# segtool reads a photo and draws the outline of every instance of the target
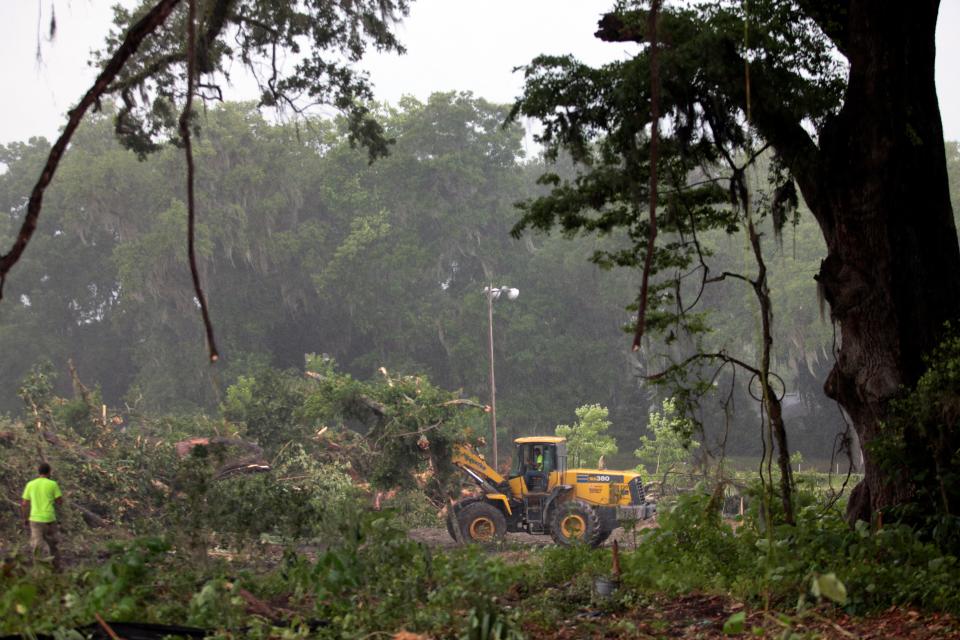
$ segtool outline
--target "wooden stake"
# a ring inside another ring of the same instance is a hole
[[[612,576],[614,580],[619,580],[621,575],[621,571],[619,553],[619,545],[617,540],[614,540],[612,546]]]
[[[95,612],[94,615],[97,621],[104,630],[112,640],[123,640],[110,626],[100,615],[99,613]]]

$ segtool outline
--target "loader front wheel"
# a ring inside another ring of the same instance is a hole
[[[506,532],[506,519],[503,513],[496,507],[486,502],[477,502],[467,505],[457,514],[457,518],[461,532],[462,540],[466,542],[485,544],[492,544],[503,539]]]
[[[553,511],[551,522],[551,534],[555,542],[564,546],[569,546],[578,543],[596,547],[600,544],[602,531],[599,518],[595,510],[588,504],[579,500],[571,500],[558,505]]]
[[[470,504],[480,501],[482,499],[475,497],[467,497],[449,507],[446,519],[445,517],[447,531],[454,541],[459,541],[457,530],[459,526],[458,514]]]

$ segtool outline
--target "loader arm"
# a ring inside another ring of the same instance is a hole
[[[500,487],[506,482],[505,478],[486,462],[483,456],[471,446],[466,444],[459,444],[455,446],[452,462],[474,480],[484,491],[496,493],[500,491]]]

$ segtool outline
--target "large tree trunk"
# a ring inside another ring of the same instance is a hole
[[[868,519],[878,510],[912,500],[912,487],[894,480],[900,474],[879,468],[870,446],[883,434],[888,402],[903,385],[912,386],[924,371],[922,356],[936,346],[945,322],[960,316],[960,254],[948,190],[942,128],[934,81],[935,35],[938,1],[925,0],[905,6],[874,0],[850,0],[846,36],[850,75],[843,108],[822,133],[814,184],[800,184],[824,234],[829,252],[817,275],[840,331],[839,358],[825,385],[825,392],[848,412],[864,449],[865,478],[851,496],[847,519]],[[926,447],[928,442],[910,442],[911,447]],[[910,478],[925,470],[910,469]]]

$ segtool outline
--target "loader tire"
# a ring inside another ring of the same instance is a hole
[[[455,519],[454,510],[450,509],[447,514],[446,519],[445,517],[446,528],[451,538],[455,541],[457,541],[457,537],[455,531]]]
[[[458,536],[455,529],[459,526],[457,518],[459,514],[467,505],[478,502],[482,499],[475,497],[468,497],[462,499],[454,504],[449,508],[445,522],[448,533],[455,542],[459,541]]]
[[[458,513],[457,518],[463,542],[469,543],[492,544],[500,541],[504,538],[506,531],[506,519],[504,515],[498,508],[487,502],[479,501],[464,506]]]
[[[588,504],[579,500],[571,500],[556,506],[553,510],[550,529],[551,535],[556,543],[563,546],[570,546],[576,544],[585,544],[595,548],[601,543],[602,529],[599,517],[594,509]]]

